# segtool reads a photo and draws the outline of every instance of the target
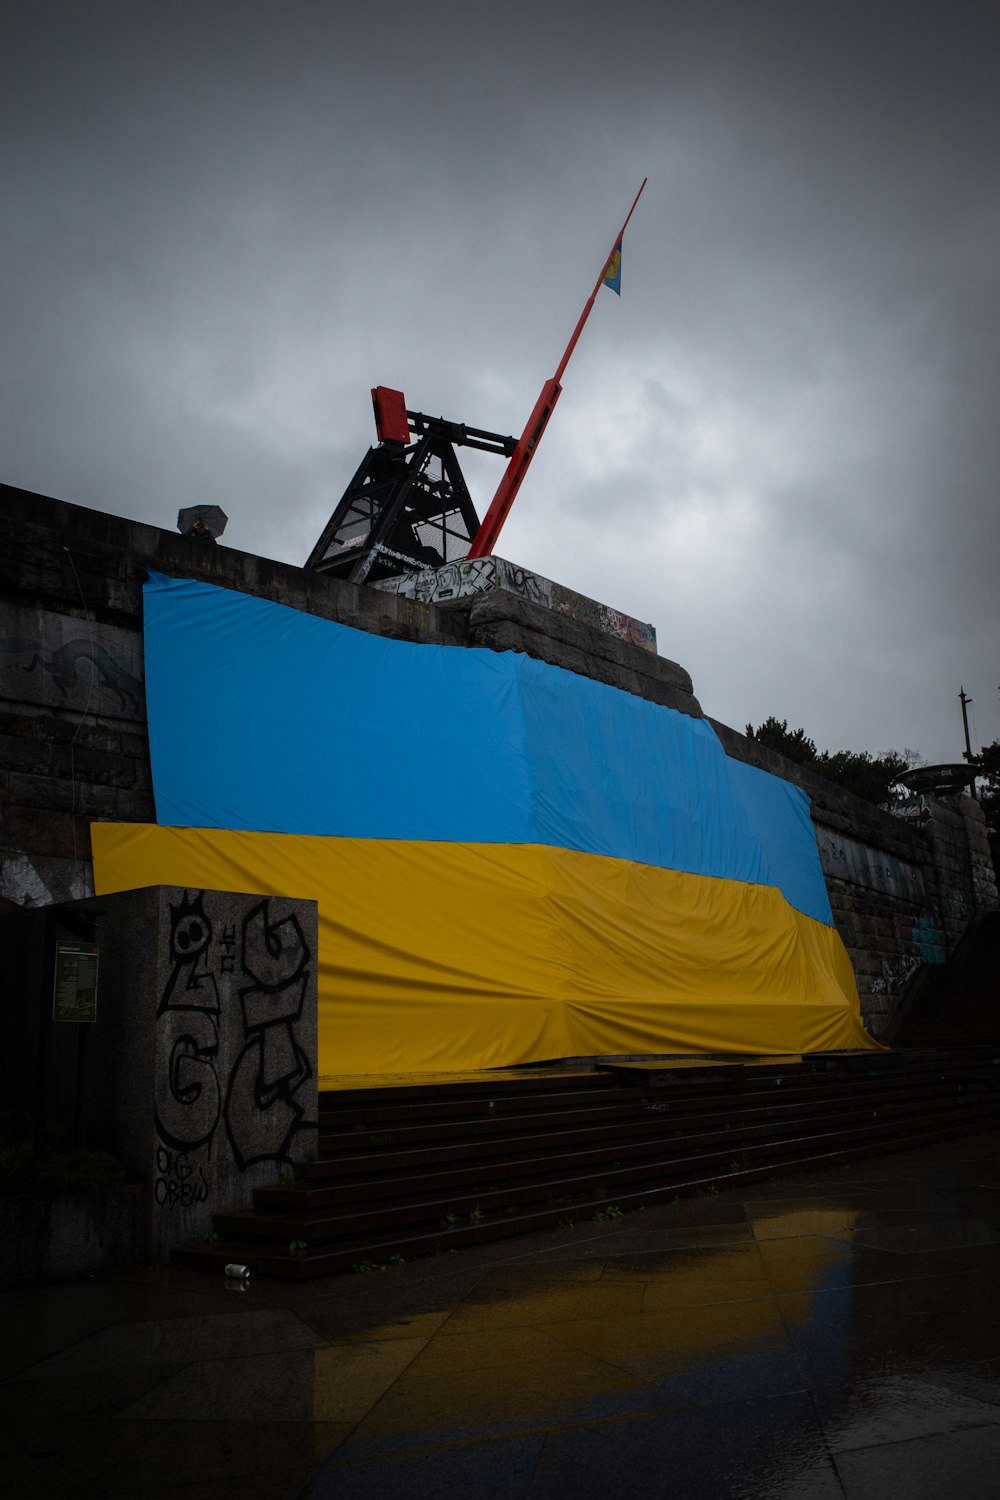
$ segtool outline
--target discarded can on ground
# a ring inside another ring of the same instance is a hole
[[[248,1265],[237,1263],[228,1263],[225,1267],[224,1275],[228,1278],[244,1282],[249,1281],[251,1272]]]

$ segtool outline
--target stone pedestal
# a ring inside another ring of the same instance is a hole
[[[212,1213],[249,1206],[254,1186],[275,1182],[296,1162],[314,1158],[317,1142],[316,903],[243,894],[154,887],[0,916],[5,971],[1,1002],[5,1042],[1,1074],[8,1108],[75,1126],[89,1146],[110,1149],[144,1187],[140,1254],[165,1259],[172,1245],[209,1230]],[[53,955],[56,941],[74,939],[100,947],[96,1021],[91,1023],[52,1020]]]

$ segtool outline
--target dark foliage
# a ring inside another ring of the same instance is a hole
[[[978,792],[989,835],[994,864],[1000,873],[1000,738],[982,748],[978,760],[982,768],[978,783]]]
[[[867,752],[837,751],[818,751],[815,742],[800,728],[790,731],[786,720],[779,721],[771,715],[756,728],[748,724],[745,731],[748,737],[783,755],[794,762],[809,768],[844,789],[878,806],[891,806],[903,800],[906,794],[895,785],[899,775],[916,763],[918,758],[908,751],[902,754],[891,750],[875,757]]]

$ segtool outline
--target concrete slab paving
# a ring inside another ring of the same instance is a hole
[[[112,1496],[260,1500],[450,1497],[458,1493],[528,1500],[649,1493],[685,1497],[903,1497],[997,1496],[1000,1487],[1000,1131],[985,1131],[963,1140],[627,1216],[310,1284],[253,1281],[246,1288],[182,1268],[138,1269],[83,1282],[0,1296],[0,1464],[5,1492],[24,1500],[92,1500]]]

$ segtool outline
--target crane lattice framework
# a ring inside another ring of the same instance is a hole
[[[620,293],[622,240],[646,183],[644,179],[552,378],[546,381],[519,439],[407,410],[403,393],[380,385],[372,390],[379,444],[367,453],[304,566],[332,574],[356,582],[374,583],[409,572],[490,556],[560,396],[561,380],[603,284]],[[478,518],[454,449],[458,444],[507,457],[508,464],[482,522]]]
[[[466,558],[479,529],[479,520],[455,450],[462,445],[510,459],[517,446],[517,439],[407,409],[403,393],[382,386],[372,389],[378,444],[368,450],[304,566],[355,582],[373,582],[430,567],[436,568]]]

